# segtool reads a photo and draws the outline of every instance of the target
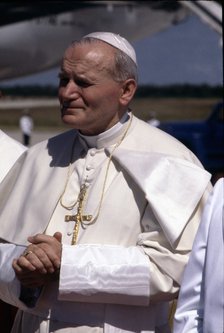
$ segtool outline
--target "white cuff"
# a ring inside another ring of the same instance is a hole
[[[113,245],[82,244],[73,246],[67,245],[63,245],[61,270],[60,273],[59,296],[59,300],[107,303],[142,305],[148,305],[150,292],[149,289],[150,278],[149,263],[149,258],[144,255],[138,247],[125,247]]]

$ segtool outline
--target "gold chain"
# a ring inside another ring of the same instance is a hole
[[[66,215],[66,221],[70,221],[72,220],[76,221],[76,227],[75,225],[76,233],[76,238],[77,238],[79,223],[81,223],[84,225],[90,225],[95,223],[99,216],[101,209],[104,196],[105,189],[109,171],[110,164],[113,156],[113,154],[116,149],[122,142],[126,136],[129,129],[131,125],[133,117],[133,116],[132,112],[130,118],[129,123],[124,133],[121,138],[115,145],[112,151],[109,156],[107,165],[101,194],[97,212],[96,216],[92,219],[92,215],[82,215],[83,211],[83,204],[86,197],[87,188],[85,184],[81,185],[80,192],[77,199],[73,204],[69,206],[65,206],[63,203],[63,197],[66,191],[71,171],[71,160],[68,169],[67,177],[64,189],[62,194],[60,198],[60,203],[62,207],[68,210],[72,210],[78,202],[77,214],[74,216],[69,217],[71,216]],[[85,220],[89,223],[85,223],[82,217],[85,216]],[[73,143],[72,152],[72,156],[73,154],[74,149],[74,145]]]
[[[68,184],[71,173],[71,169],[72,159],[74,152],[75,142],[76,136],[73,142],[71,153],[69,167],[68,165],[68,170],[65,184],[64,189],[61,195],[59,200],[62,207],[68,210],[72,210],[74,208],[78,201],[78,199],[71,205],[70,206],[66,206],[63,202],[63,198],[65,194]]]
[[[108,162],[107,164],[105,176],[103,185],[100,199],[99,203],[99,207],[96,215],[93,219],[89,224],[91,224],[95,223],[99,216],[103,200],[106,184],[107,179],[109,171],[109,167],[113,156],[113,154],[116,149],[122,142],[126,136],[128,131],[130,127],[132,122],[133,115],[131,112],[131,115],[129,123],[123,135],[119,141],[117,142],[109,156]]]

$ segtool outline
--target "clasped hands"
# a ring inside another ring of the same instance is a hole
[[[19,258],[13,260],[12,266],[19,281],[26,287],[33,288],[42,286],[48,282],[57,278],[60,269],[62,244],[61,243],[62,235],[60,232],[56,232],[53,236],[49,236],[44,234],[38,234],[34,236],[29,237],[28,240],[31,243]]]

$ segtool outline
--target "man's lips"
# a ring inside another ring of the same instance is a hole
[[[83,105],[77,104],[72,104],[64,103],[62,104],[61,105],[61,110],[64,111],[70,109],[83,109]]]

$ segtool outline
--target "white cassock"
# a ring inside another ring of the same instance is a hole
[[[102,333],[145,332],[169,332],[168,321],[168,302],[177,296],[182,275],[201,216],[202,207],[211,189],[210,174],[206,172],[193,154],[174,138],[134,117],[126,137],[113,153],[106,180],[104,194],[102,190],[107,172],[108,158],[115,145],[122,137],[128,124],[119,123],[106,132],[92,138],[80,137],[76,131],[72,130],[30,148],[22,166],[15,167],[0,188],[0,217],[1,225],[0,236],[3,242],[0,249],[1,253],[6,249],[0,260],[0,298],[20,308],[14,327],[14,332],[45,333],[51,332],[70,333],[97,332]],[[32,308],[19,299],[21,288],[11,267],[11,260],[22,252],[27,244],[27,236],[42,233],[53,235],[55,231],[61,231],[63,235],[62,257],[59,281],[52,282],[43,288],[36,304]],[[83,213],[99,217],[94,224],[80,226],[77,245],[71,245],[71,241],[74,222],[65,222],[65,215],[77,214],[77,204],[71,212],[63,207],[59,199],[64,191],[62,203],[66,206],[72,205],[77,198],[83,181],[88,187]],[[70,158],[72,167],[71,174],[67,174]],[[71,157],[72,143],[75,142],[74,151]],[[16,178],[16,182],[12,185],[11,177]],[[18,168],[20,177],[15,177]],[[102,192],[104,198],[100,206]],[[7,203],[4,198],[8,192]]]
[[[194,243],[191,255],[183,277],[179,299],[175,317],[174,333],[224,333],[224,238],[224,177],[216,182],[213,192],[209,198],[204,210],[201,222]]]
[[[9,171],[10,169],[19,157],[26,149],[26,147],[12,138],[10,137],[1,130],[0,131],[0,183]]]

